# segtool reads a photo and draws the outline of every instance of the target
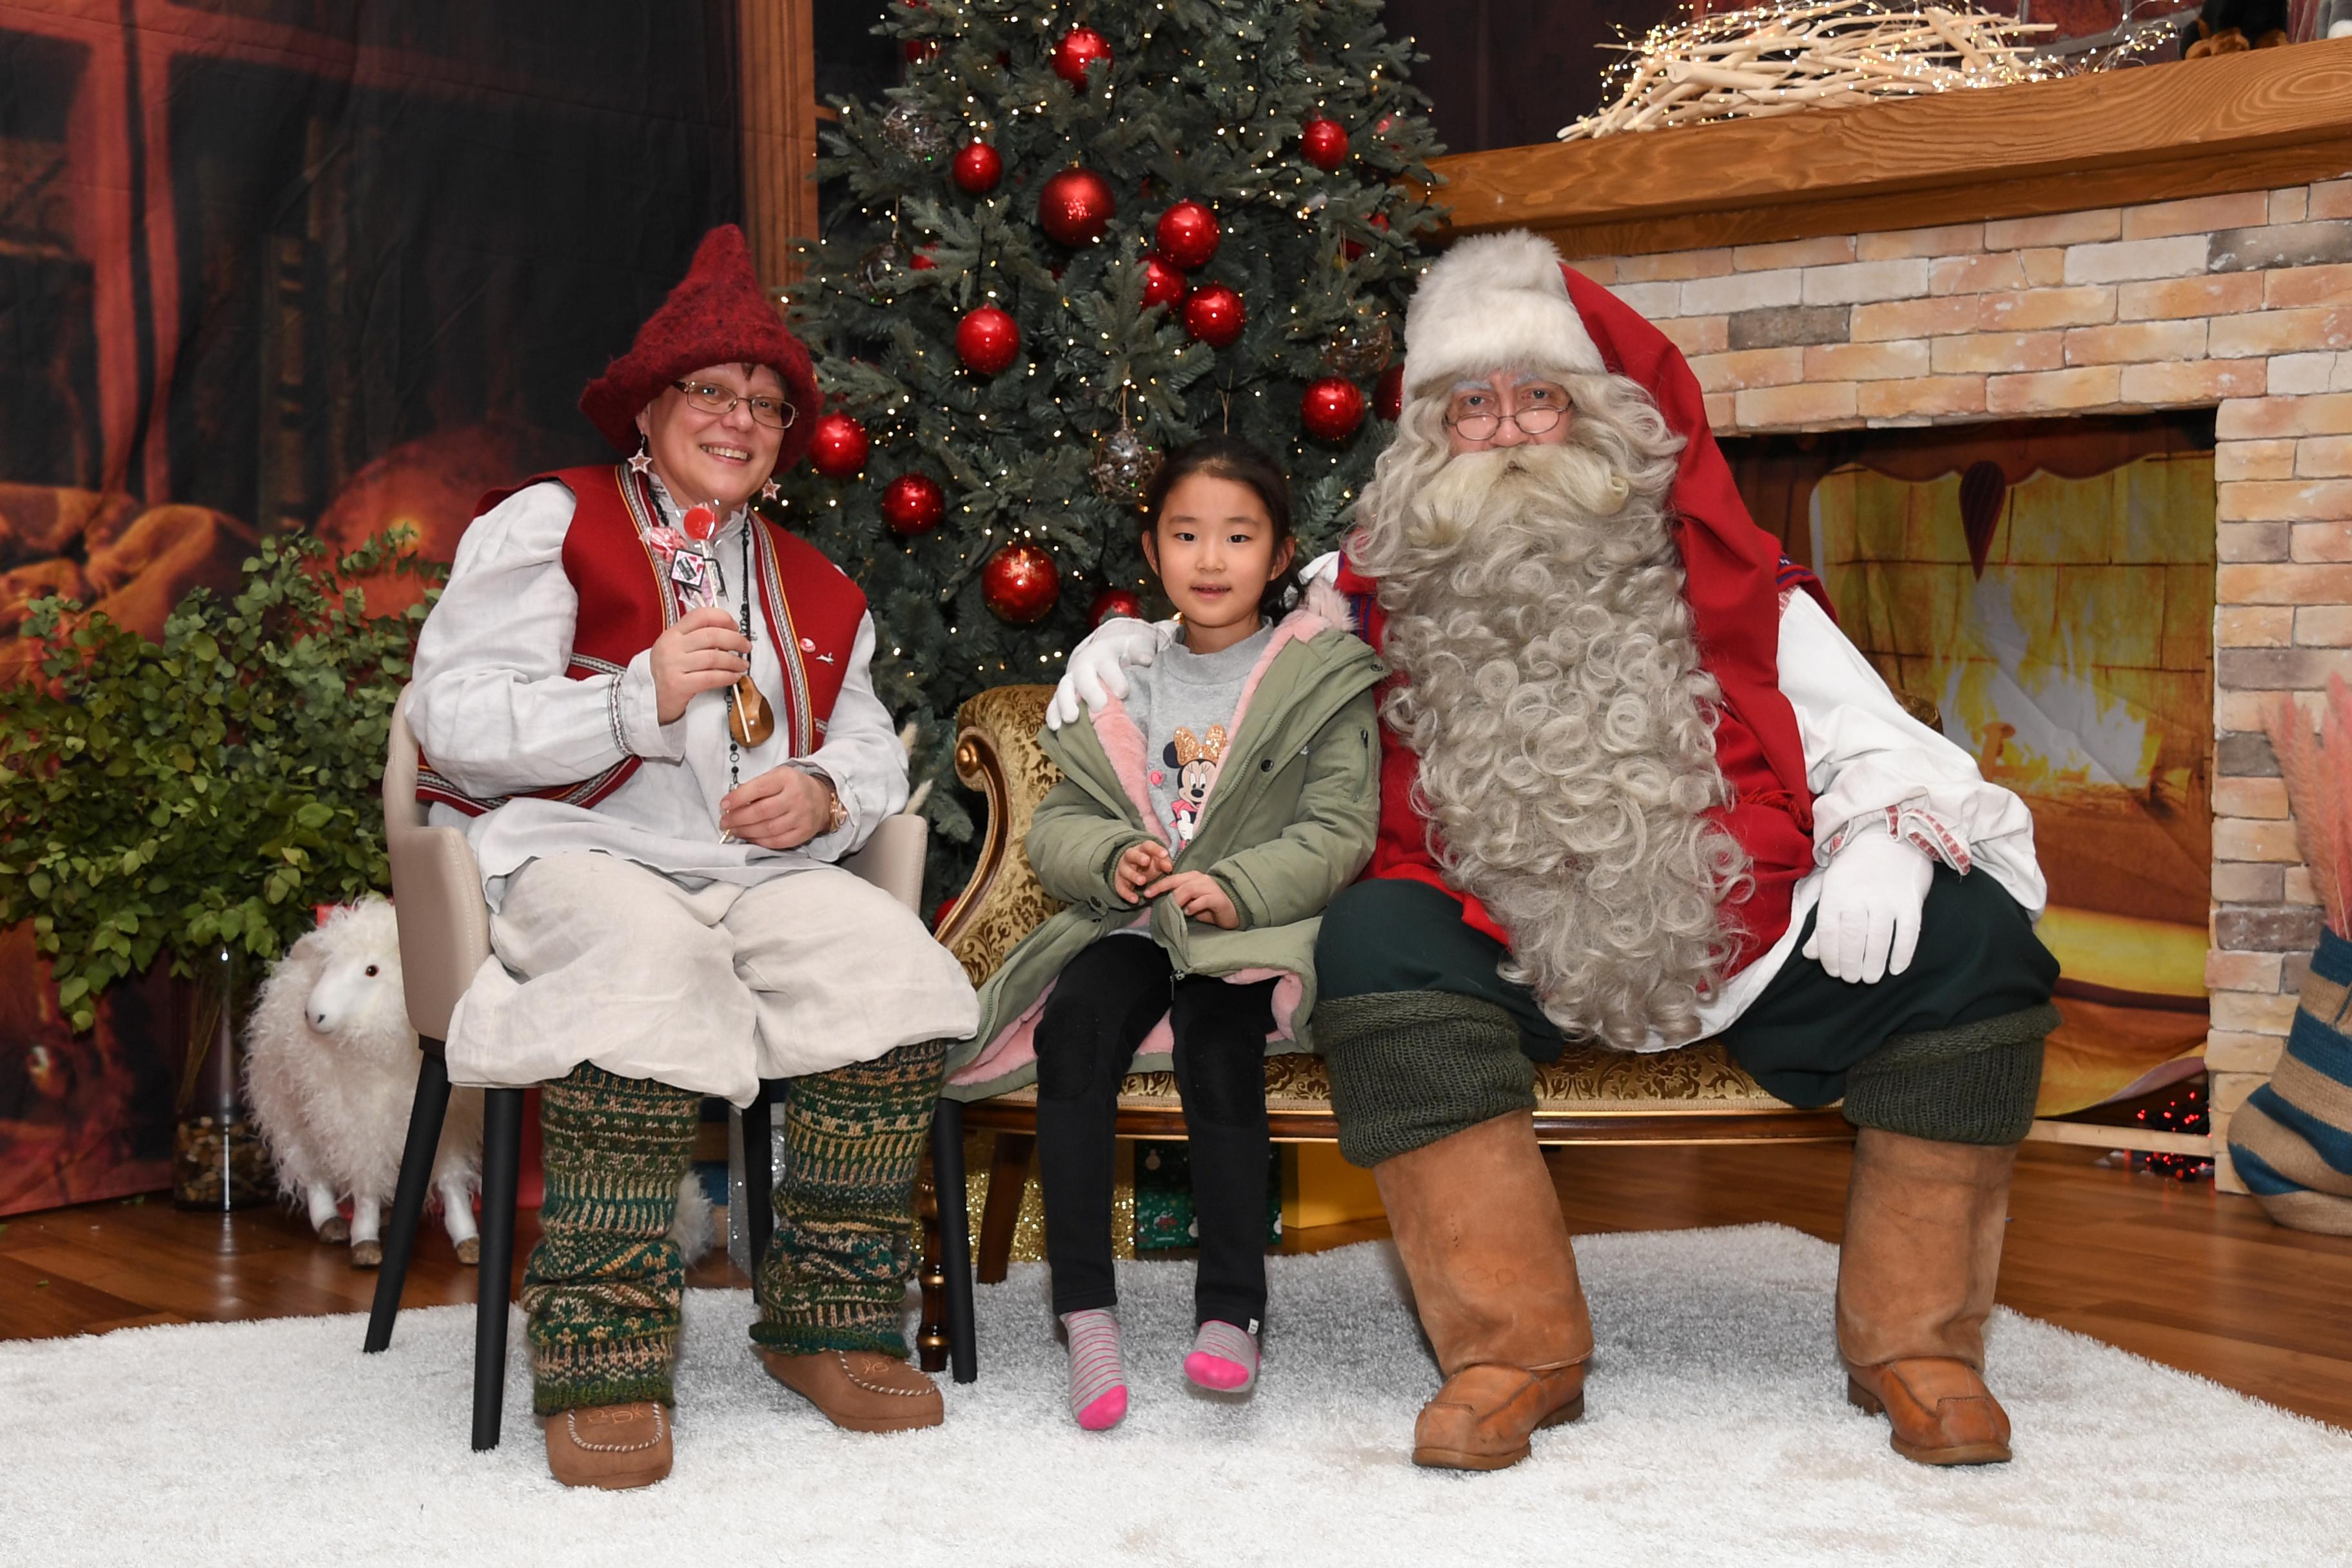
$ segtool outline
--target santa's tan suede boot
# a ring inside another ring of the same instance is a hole
[[[1858,1130],[1836,1296],[1837,1338],[1848,1373],[1848,1398],[1864,1411],[1890,1417],[1893,1449],[1916,1463],[1941,1466],[2006,1462],[2011,1457],[2009,1419],[1983,1380],[1983,1326],[1993,1303],[2016,1147],[1935,1142],[1866,1127]]]
[[[1559,1204],[1534,1136],[1531,1112],[1516,1110],[1372,1166],[1425,1331],[1447,1381],[1416,1422],[1413,1461],[1424,1467],[1489,1470],[1506,1468],[1527,1457],[1533,1430],[1574,1420],[1583,1413],[1584,1363],[1593,1350],[1590,1321]]]
[[[572,1408],[541,1418],[551,1474],[565,1486],[626,1490],[651,1485],[670,1475],[673,1448],[670,1411],[659,1402],[641,1401],[616,1405]]]

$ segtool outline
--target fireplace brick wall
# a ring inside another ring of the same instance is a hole
[[[2320,919],[2263,724],[2263,707],[2284,690],[2310,702],[2333,673],[2352,679],[2352,179],[2035,217],[1580,260],[1572,264],[1657,322],[1688,354],[1718,432],[1742,434],[2215,407],[2217,538],[2210,1067],[2221,1182],[2242,1192],[2221,1147],[2229,1113],[2269,1074],[2282,1049]]]

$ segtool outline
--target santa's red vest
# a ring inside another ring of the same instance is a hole
[[[574,511],[561,555],[562,570],[577,594],[578,611],[566,677],[581,680],[618,676],[680,613],[674,585],[662,558],[646,536],[661,519],[645,480],[623,466],[577,468],[538,476],[520,487],[486,495],[478,506],[478,518],[531,483],[559,482],[574,497]],[[761,620],[758,635],[771,642],[784,673],[784,691],[768,694],[780,732],[789,740],[789,756],[816,751],[843,683],[866,605],[862,591],[814,547],[754,512],[752,573]],[[593,777],[527,794],[592,808],[618,789],[642,763],[629,754]],[[417,797],[475,816],[495,808],[508,797],[477,798],[460,790],[420,756]]]
[[[1725,973],[1736,973],[1776,943],[1789,925],[1794,887],[1814,866],[1810,795],[1797,796],[1782,786],[1752,728],[1727,704],[1715,708],[1716,759],[1733,792],[1732,801],[1707,813],[1740,844],[1748,857],[1749,884],[1744,895],[1722,907],[1725,924],[1738,938],[1738,947]],[[1381,728],[1381,752],[1380,820],[1374,851],[1361,879],[1416,879],[1461,902],[1463,921],[1508,947],[1513,940],[1477,898],[1446,883],[1434,847],[1435,828],[1413,804],[1419,758],[1385,721]],[[1378,602],[1375,584],[1343,561],[1339,587],[1351,598],[1360,634],[1379,652],[1384,644],[1386,614]],[[1784,572],[1784,590],[1793,591],[1802,584]],[[1391,675],[1382,692],[1404,679],[1401,672]]]

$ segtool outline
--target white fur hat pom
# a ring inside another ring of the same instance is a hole
[[[1559,255],[1548,240],[1526,229],[1468,237],[1454,245],[1428,269],[1407,308],[1404,378],[1407,395],[1420,395],[1442,378],[1483,375],[1508,366],[1598,374],[1606,368],[1566,289]]]

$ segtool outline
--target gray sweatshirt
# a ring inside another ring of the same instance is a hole
[[[1148,795],[1158,815],[1172,834],[1171,850],[1181,850],[1197,827],[1199,810],[1232,737],[1234,716],[1248,677],[1270,644],[1274,627],[1266,624],[1250,637],[1213,654],[1192,654],[1180,639],[1163,650],[1153,664],[1129,668],[1130,694],[1125,706],[1145,739]]]

